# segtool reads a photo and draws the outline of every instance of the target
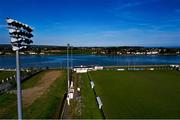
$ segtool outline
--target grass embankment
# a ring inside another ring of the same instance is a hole
[[[29,79],[31,80],[28,80],[22,84],[22,89],[25,89],[30,88],[36,85],[39,80],[47,73],[49,72],[47,71],[42,71],[44,72],[40,73],[39,74],[34,76]]]
[[[93,90],[90,85],[90,82],[88,78],[87,74],[83,74],[81,75],[82,77],[81,81],[82,85],[80,86],[82,86],[81,90],[82,98],[82,117],[80,118],[87,119],[95,119],[99,118],[98,119],[102,118],[101,113],[96,104],[96,100],[95,96],[93,92]]]
[[[15,117],[13,116],[17,114],[17,107],[16,100],[17,102],[16,95],[12,94],[2,94],[4,95],[0,95],[0,119],[11,118],[17,118]]]
[[[95,83],[95,88],[103,103],[104,107],[103,107],[105,112],[106,118],[180,118],[180,81],[180,72],[174,71],[117,71],[107,71],[103,71],[91,72],[91,76]]]
[[[57,70],[62,73],[61,75],[57,77],[57,78],[50,87],[46,90],[31,104],[27,106],[25,104],[23,107],[23,118],[37,118],[41,119],[54,118],[58,118],[59,111],[65,90],[66,83],[65,80],[65,71],[63,71]],[[16,95],[6,94],[0,96],[0,118],[17,118],[17,111],[16,106],[17,108],[16,99]],[[23,86],[24,90],[28,90],[35,87],[39,84],[41,84],[37,82],[42,79],[45,74],[52,71],[44,71],[46,72],[42,72],[31,78],[23,83]],[[25,102],[24,100],[23,104]]]
[[[6,78],[11,76],[15,75],[15,72],[11,71],[0,71],[0,80],[5,80]],[[0,82],[1,82],[2,81],[0,81]]]

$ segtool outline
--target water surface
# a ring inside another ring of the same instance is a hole
[[[141,56],[133,56],[135,55],[127,56],[121,56],[95,55],[74,55],[73,54],[72,59],[70,55],[70,60],[72,60],[72,64],[73,66],[86,65],[99,65],[106,66],[129,65],[151,65],[170,64],[180,64],[180,56],[156,56],[152,55],[148,56],[145,55]],[[46,56],[34,56],[30,55],[32,56],[21,56],[20,59],[22,68],[23,67],[66,67],[67,61],[66,62],[67,58],[66,55],[62,55],[56,56],[58,55]],[[0,68],[15,68],[15,56],[0,56]]]

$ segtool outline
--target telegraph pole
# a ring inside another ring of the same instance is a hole
[[[69,91],[70,83],[69,70],[69,46],[71,45],[67,44],[67,74],[68,86],[68,93]]]
[[[73,51],[72,53],[73,49],[73,46],[71,46],[71,69],[73,69],[73,58],[72,60],[73,56]]]
[[[68,82],[67,88],[68,86],[67,93],[67,102],[69,106],[70,104],[69,92],[70,82],[69,77],[70,79],[69,74],[69,44],[67,44],[67,84]]]

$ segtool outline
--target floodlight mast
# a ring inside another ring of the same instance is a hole
[[[68,83],[67,88],[68,86],[67,93],[67,102],[69,106],[70,104],[69,91],[70,87],[70,83],[69,70],[69,48],[70,44],[67,44],[67,81]]]
[[[19,54],[19,50],[23,49],[24,48],[28,48],[26,47],[30,45],[30,43],[34,42],[29,38],[33,37],[32,33],[30,33],[34,30],[33,29],[27,25],[10,18],[7,18],[6,21],[8,25],[9,32],[11,40],[12,50],[16,52],[16,72],[17,88],[17,101],[18,107],[17,105],[18,113],[18,119],[21,120],[22,120],[23,115],[22,112],[22,93],[21,88],[20,71],[20,65]]]

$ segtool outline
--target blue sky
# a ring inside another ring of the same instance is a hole
[[[30,25],[34,28],[34,44],[53,45],[65,45],[68,43],[72,44],[75,46],[143,46],[180,46],[180,0],[1,0],[0,9],[0,44],[9,43],[9,38],[8,33],[6,27],[5,18],[9,17],[13,18]]]

